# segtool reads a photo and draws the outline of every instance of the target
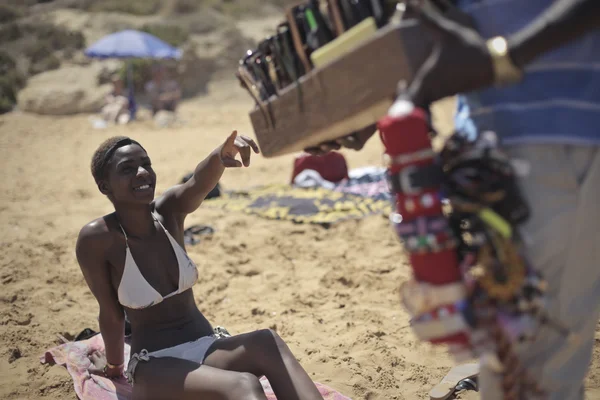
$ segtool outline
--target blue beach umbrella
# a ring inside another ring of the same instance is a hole
[[[126,30],[110,34],[100,39],[85,50],[85,55],[89,57],[102,58],[141,58],[164,59],[176,59],[181,57],[181,51],[175,48],[156,37],[147,33],[134,30]]]
[[[181,57],[182,52],[156,37],[148,33],[130,29],[110,34],[100,39],[85,50],[84,54],[89,57],[105,59],[108,58],[129,59],[133,58],[154,59],[177,59]],[[131,76],[131,64],[127,63],[129,98],[131,106],[130,111],[132,118],[135,116],[136,109]]]

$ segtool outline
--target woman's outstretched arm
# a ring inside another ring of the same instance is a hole
[[[198,164],[191,178],[186,182],[170,189],[160,198],[156,202],[156,207],[162,215],[165,212],[184,217],[197,209],[208,194],[217,184],[226,168],[248,166],[250,165],[251,152],[259,153],[258,147],[253,140],[245,136],[237,136],[237,131],[234,131],[223,144],[210,153],[208,157]],[[239,153],[241,157],[241,162],[235,158]]]
[[[105,344],[106,354],[106,362],[109,366],[106,370],[106,376],[119,376],[123,373],[124,353],[124,327],[125,321],[124,312],[118,301],[117,294],[111,284],[109,268],[106,258],[106,252],[110,246],[112,240],[105,225],[99,221],[95,221],[82,228],[77,241],[76,254],[82,273],[88,285],[99,305],[99,326]],[[105,365],[95,365],[97,370],[92,372],[100,373]]]

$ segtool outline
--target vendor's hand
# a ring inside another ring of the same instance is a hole
[[[345,148],[352,149],[357,151],[362,149],[367,141],[376,131],[376,125],[373,124],[355,132],[349,135],[344,136],[333,141],[325,142],[317,146],[304,149],[306,152],[313,155],[323,155],[333,150],[337,150],[341,148]]]
[[[443,14],[436,8],[432,7],[428,1],[416,0],[411,0],[406,3],[409,10],[419,18],[426,32],[430,33],[434,41],[434,47],[432,53],[416,74],[402,95],[409,98],[416,105],[420,107],[426,107],[433,102],[449,96],[487,87],[494,83],[494,73],[491,57],[486,46],[486,41],[472,28],[466,22],[470,18],[456,8],[449,9]]]
[[[242,135],[237,137],[237,131],[233,131],[221,147],[220,152],[220,157],[223,164],[226,168],[235,167],[241,167],[243,166],[248,167],[250,163],[251,152],[253,151],[258,154],[260,152],[258,146],[252,139]],[[236,157],[239,152],[242,161],[237,160]]]

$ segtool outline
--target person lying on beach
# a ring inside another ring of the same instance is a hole
[[[267,329],[226,337],[213,327],[197,307],[192,288],[198,278],[197,268],[186,252],[183,235],[185,217],[196,210],[221,177],[226,168],[249,166],[251,153],[260,151],[254,141],[234,131],[225,141],[197,166],[192,177],[185,183],[176,185],[155,199],[157,177],[148,154],[138,142],[126,137],[113,137],[102,143],[93,155],[91,166],[93,176],[101,193],[111,201],[115,211],[89,223],[81,229],[76,246],[76,255],[84,277],[100,308],[99,325],[106,349],[105,354],[91,354],[91,373],[115,377],[125,375],[133,385],[133,399],[230,399],[241,400],[266,399],[258,378],[266,375],[278,398],[299,400],[322,399],[315,385],[285,343],[274,331]],[[124,372],[124,311],[132,325],[131,357]]]

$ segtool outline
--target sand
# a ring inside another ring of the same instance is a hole
[[[187,219],[187,224],[202,223],[215,227],[216,234],[187,249],[200,270],[200,280],[193,290],[199,307],[212,323],[226,326],[233,334],[269,327],[277,330],[315,380],[329,385],[354,399],[426,399],[428,391],[453,364],[444,351],[418,342],[409,329],[408,317],[399,304],[397,287],[410,276],[406,258],[385,217],[377,216],[341,223],[328,229],[315,226],[299,225],[202,207]],[[0,116],[0,167],[3,172],[0,207],[1,239],[0,264],[0,399],[69,399],[76,398],[66,369],[41,365],[38,357],[56,342],[56,332],[71,337],[86,327],[97,329],[97,304],[83,280],[74,255],[74,245],[79,229],[88,221],[111,211],[111,204],[97,191],[89,171],[89,160],[96,146],[110,135],[125,134],[137,139],[148,149],[158,174],[158,194],[177,182],[235,129],[253,135],[247,116],[251,103],[234,83],[213,84],[209,97],[187,101],[181,108],[182,126],[158,130],[148,119],[126,126],[94,131],[86,115],[56,118],[14,113]],[[291,156],[269,159],[255,157],[249,169],[227,170],[221,182],[226,189],[241,189],[260,184],[288,182],[291,171]],[[361,152],[346,152],[350,168],[380,164],[381,144],[375,139]],[[592,395],[600,393],[599,354],[597,349],[588,383]]]

